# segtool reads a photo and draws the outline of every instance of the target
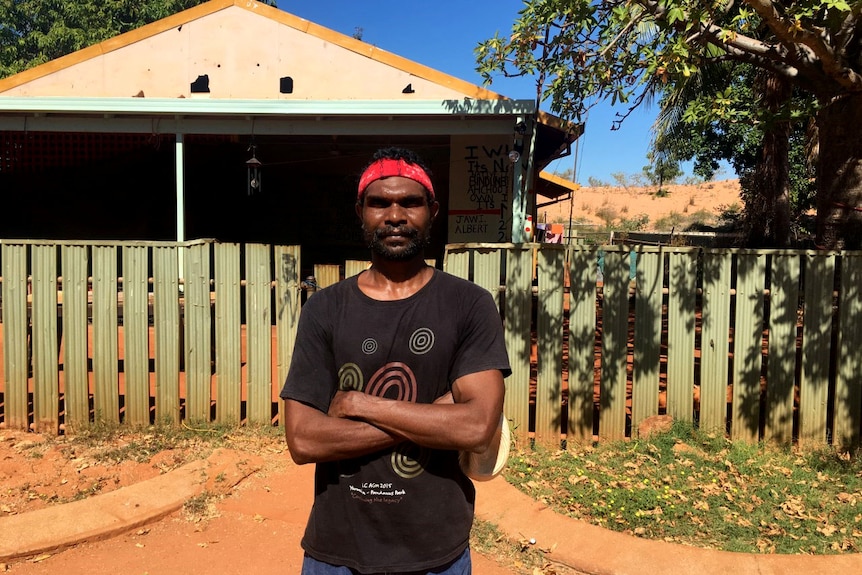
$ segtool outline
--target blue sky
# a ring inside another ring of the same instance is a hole
[[[361,27],[364,41],[409,59],[478,85],[482,85],[482,78],[475,70],[474,49],[479,42],[497,33],[508,34],[522,4],[522,0],[438,0],[434,1],[386,0],[278,0],[278,8],[349,36]],[[603,104],[592,109],[586,121],[586,132],[578,141],[576,153],[551,165],[549,169],[554,172],[576,167],[576,181],[585,186],[591,177],[613,184],[613,173],[640,174],[647,163],[646,154],[650,139],[650,127],[657,112],[656,107],[635,111],[624,123],[620,130],[610,131],[615,112],[626,112],[626,107],[613,108]],[[498,77],[488,89],[515,99],[534,99],[536,94],[535,81],[528,79],[513,79]],[[546,102],[541,109],[550,111]]]

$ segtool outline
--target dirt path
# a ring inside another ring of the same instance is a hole
[[[299,573],[302,557],[299,543],[309,511],[313,492],[313,466],[294,466],[284,446],[270,440],[252,448],[267,461],[263,468],[243,481],[225,498],[196,505],[193,514],[186,510],[179,511],[155,523],[103,541],[88,542],[54,553],[0,564],[0,571],[23,575],[68,573],[149,575],[224,575],[244,573],[259,575]],[[0,430],[0,515],[25,512],[49,505],[52,497],[70,498],[88,491],[106,492],[160,473],[160,469],[172,464],[180,455],[166,450],[146,463],[128,462],[118,465],[79,446],[71,453],[71,444],[37,435]],[[519,572],[512,567],[503,567],[490,558],[474,553],[474,572],[478,575],[513,575]]]

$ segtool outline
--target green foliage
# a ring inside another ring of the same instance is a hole
[[[725,440],[724,434],[713,434],[677,422],[669,432],[644,440],[601,443],[596,446],[569,445],[566,450],[553,452],[541,449],[513,452],[505,474],[510,483],[559,512],[594,524],[643,537],[729,551],[756,553],[806,553],[835,554],[857,552],[860,546],[859,507],[862,503],[862,460],[826,447],[811,452],[797,452]]]
[[[73,52],[202,3],[206,0],[0,0],[0,78],[6,77]],[[265,4],[276,5],[275,0],[265,0]]]
[[[588,180],[588,186],[592,188],[601,187],[608,187],[609,185],[608,183],[592,176],[589,176],[587,182]]]
[[[754,166],[765,140],[760,137],[774,120],[790,122],[799,130],[815,112],[820,114],[819,130],[832,134],[847,134],[847,138],[821,137],[818,162],[846,168],[819,170],[818,194],[824,196],[821,205],[855,205],[862,190],[862,133],[841,131],[844,114],[826,112],[839,109],[822,107],[846,100],[855,113],[862,105],[862,59],[858,58],[858,31],[862,26],[862,11],[843,0],[814,0],[810,2],[788,2],[745,0],[738,2],[696,2],[692,0],[601,2],[558,0],[528,0],[508,36],[496,36],[480,44],[476,50],[478,69],[490,83],[497,76],[534,75],[552,111],[568,119],[584,120],[589,109],[600,102],[623,105],[610,129],[615,129],[641,103],[662,96],[662,108],[672,112],[666,120],[683,127],[675,141],[662,147],[670,162],[697,156],[695,173],[708,179],[721,159],[729,159],[742,177],[741,166]],[[850,225],[831,208],[817,214],[818,245],[837,249],[862,245],[858,214],[852,215]],[[763,105],[754,79],[761,73],[772,77],[795,90],[784,106]],[[794,186],[795,212],[800,213],[810,196],[806,185],[811,179],[799,174],[789,177]],[[768,207],[783,206],[775,201],[782,183],[760,175],[767,182],[750,188],[772,194],[764,204]],[[784,222],[785,214],[754,214]],[[796,168],[808,170],[808,162],[792,164]],[[775,241],[787,226],[782,222]]]
[[[643,230],[649,225],[649,215],[641,213],[631,218],[623,218],[615,227],[616,230],[624,232]]]
[[[654,157],[651,155],[652,164],[643,167],[643,174],[651,184],[661,186],[665,184],[671,184],[676,183],[677,178],[683,175],[678,162],[671,160],[664,156],[660,156]]]
[[[730,67],[724,66],[719,74],[705,74],[691,81],[686,93],[667,91],[662,98],[662,112],[657,123],[657,134],[653,144],[653,153],[660,158],[669,158],[680,161],[694,160],[694,173],[706,179],[712,179],[721,161],[729,161],[741,180],[743,200],[750,204],[758,192],[756,182],[752,180],[761,157],[764,132],[777,121],[790,120],[792,124],[790,139],[789,184],[793,214],[797,221],[804,212],[814,207],[815,187],[813,168],[807,152],[809,145],[806,130],[816,106],[813,100],[799,92],[774,115],[768,112],[755,88],[757,83],[757,71],[749,64]],[[711,88],[714,84],[730,81],[738,113],[745,121],[713,116],[704,111],[712,102]],[[683,117],[690,121],[679,121],[680,108],[686,111]]]
[[[787,75],[812,93],[828,88],[840,92],[848,90],[841,71],[842,64],[833,69],[822,66],[828,53],[804,48],[817,37],[819,43],[834,37],[835,49],[849,50],[836,42],[852,30],[856,15],[841,1],[792,3],[761,2],[707,3],[688,0],[613,2],[590,2],[586,0],[528,0],[508,36],[499,34],[476,47],[477,69],[489,83],[497,76],[537,75],[545,98],[551,100],[551,109],[567,118],[581,119],[592,105],[605,100],[634,107],[659,87],[685,81],[704,68],[720,62],[736,61]],[[688,112],[694,121],[710,117],[744,122],[749,112],[731,87],[726,84]],[[801,48],[809,56],[803,60],[795,56]]]

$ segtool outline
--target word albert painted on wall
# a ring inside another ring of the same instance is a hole
[[[508,157],[511,140],[504,137],[485,137],[480,139],[465,137],[453,137],[450,176],[450,190],[448,220],[448,241],[452,243],[473,242],[508,242],[511,237],[511,219],[512,165]]]

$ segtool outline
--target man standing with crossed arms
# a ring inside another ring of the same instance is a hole
[[[498,452],[505,377],[510,374],[501,321],[490,293],[474,284],[426,266],[423,252],[439,209],[428,169],[411,150],[391,148],[378,151],[360,178],[355,209],[373,258],[370,269],[314,294],[303,306],[291,368],[280,396],[284,399],[286,439],[293,459],[300,464],[315,463],[315,499],[302,544],[305,554],[303,575],[404,574],[471,574],[469,535],[473,519],[475,489],[459,464],[459,452],[468,454],[475,464],[495,460]]]

